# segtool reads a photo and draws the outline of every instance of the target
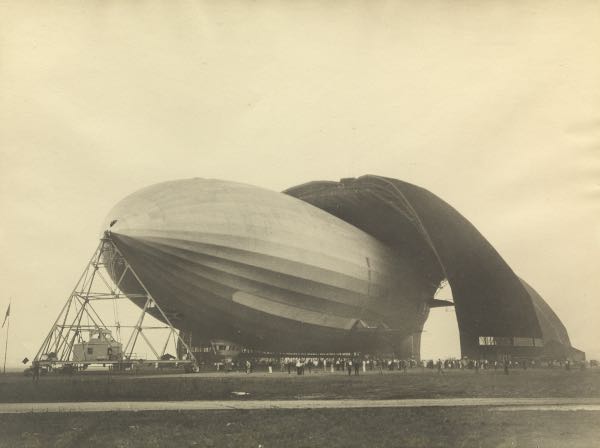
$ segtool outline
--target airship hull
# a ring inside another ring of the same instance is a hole
[[[175,326],[203,340],[226,339],[250,348],[282,352],[381,350],[397,349],[410,337],[420,332],[436,287],[411,265],[372,236],[336,217],[296,198],[252,186],[219,180],[189,179],[158,184],[139,191],[121,201],[107,216],[105,228],[112,222],[111,238],[161,307],[168,313]],[[133,278],[125,278],[121,288],[132,295],[139,291]]]

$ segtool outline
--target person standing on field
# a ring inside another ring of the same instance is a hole
[[[40,375],[40,366],[38,361],[34,361],[33,364],[32,375],[33,373],[33,382],[36,383],[39,381]]]

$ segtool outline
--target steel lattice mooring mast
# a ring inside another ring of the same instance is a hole
[[[140,278],[113,242],[108,230],[101,239],[99,244],[33,360],[41,365],[59,366],[72,365],[84,368],[89,365],[98,364],[124,368],[147,364],[186,365],[195,368],[196,361],[192,352],[177,330],[149,292]],[[132,325],[121,325],[118,314],[118,301],[136,299],[144,304],[136,323]],[[125,295],[119,288],[128,271],[139,285],[141,293]],[[102,303],[112,304],[113,325],[107,324],[109,315],[96,311]],[[155,323],[145,324],[147,314],[159,317],[164,323],[152,319]],[[123,271],[116,282],[112,280],[116,267]],[[139,349],[143,345],[146,352],[142,354]],[[152,336],[146,334],[153,329]],[[169,348],[174,355],[168,353]]]

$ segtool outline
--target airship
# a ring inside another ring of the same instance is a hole
[[[563,325],[544,300],[511,269],[481,234],[455,209],[427,190],[398,180],[375,176],[365,176],[336,182],[311,182],[279,192],[231,181],[196,178],[170,181],[146,187],[124,198],[108,213],[103,228],[145,285],[174,326],[198,345],[221,339],[254,350],[279,353],[390,352],[418,358],[422,330],[431,307],[455,305],[463,354],[480,355],[505,350],[540,350],[550,337],[562,350],[573,350]],[[132,277],[121,280],[121,289],[139,306],[139,283]],[[436,292],[444,280],[452,286],[453,303],[434,299]],[[123,274],[116,269],[112,274],[115,281]]]

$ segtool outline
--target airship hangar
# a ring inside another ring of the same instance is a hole
[[[198,178],[172,181],[153,185],[127,196],[110,211],[104,224],[105,234],[120,252],[174,326],[192,346],[201,346],[220,339],[250,350],[272,353],[390,353],[420,359],[420,336],[431,307],[455,306],[462,356],[495,359],[503,356],[558,359],[583,357],[584,353],[572,347],[565,327],[543,298],[523,279],[519,277],[475,227],[453,207],[426,189],[396,179],[368,175],[357,178],[310,182],[278,192],[234,182]],[[138,280],[115,265],[110,274],[130,300],[142,307]],[[452,289],[452,302],[436,299],[436,291],[446,280]]]

